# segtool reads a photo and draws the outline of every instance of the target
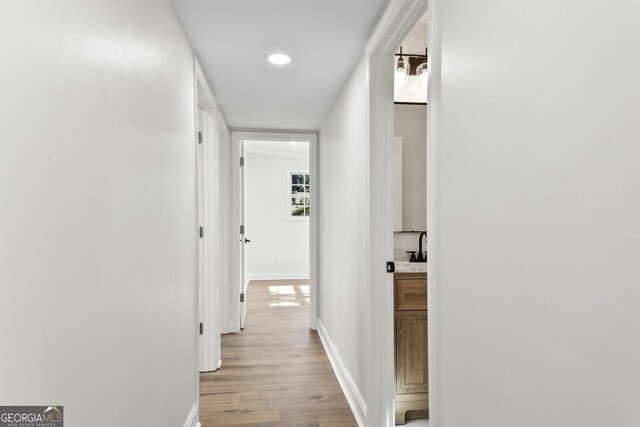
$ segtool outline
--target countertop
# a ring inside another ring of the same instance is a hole
[[[404,261],[395,261],[395,271],[400,273],[404,272],[411,273],[427,273],[427,263],[421,262],[423,263]]]

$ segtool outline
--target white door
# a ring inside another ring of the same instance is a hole
[[[220,350],[219,295],[217,287],[221,279],[218,275],[221,270],[215,263],[221,258],[222,247],[216,245],[224,231],[218,211],[220,194],[219,180],[216,175],[219,165],[219,144],[215,119],[206,111],[200,111],[198,115],[197,158],[196,164],[197,168],[198,227],[196,231],[199,235],[198,243],[199,309],[200,335],[199,339],[200,347],[199,352],[200,368],[201,372],[217,370],[220,365]]]
[[[241,329],[244,329],[246,320],[246,292],[247,288],[246,277],[246,244],[251,241],[246,238],[245,219],[245,169],[246,167],[245,160],[244,141],[240,141],[240,153],[241,157],[240,166],[240,219],[241,228],[240,243],[240,288],[241,292],[240,296],[240,325]]]

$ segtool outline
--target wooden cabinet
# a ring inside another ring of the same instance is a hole
[[[427,273],[396,273],[394,277],[395,315],[395,360],[396,382],[395,415],[396,424],[405,424],[405,419],[428,418],[427,320]]]

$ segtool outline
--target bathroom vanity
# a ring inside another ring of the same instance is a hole
[[[426,263],[419,266],[414,263],[402,263],[394,276],[395,370],[396,385],[395,410],[395,424],[404,424],[406,419],[428,418],[428,379],[427,356],[427,282]]]

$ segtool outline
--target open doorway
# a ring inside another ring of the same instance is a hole
[[[232,292],[237,298],[231,308],[236,333],[245,327],[248,308],[248,292],[251,285],[273,287],[279,283],[284,287],[277,292],[292,290],[290,303],[308,305],[309,329],[316,329],[315,285],[316,281],[316,249],[315,245],[317,233],[315,184],[316,134],[234,132],[232,137],[233,165],[233,232],[233,265]]]
[[[244,161],[241,169],[243,189],[244,247],[243,288],[241,328],[245,329],[247,313],[250,309],[249,292],[276,294],[273,304],[291,307],[309,307],[311,191],[309,164],[309,141],[283,141],[243,140]]]
[[[394,356],[395,378],[394,421],[396,425],[405,424],[413,427],[428,426],[429,408],[428,359],[427,355],[428,337],[427,304],[427,174],[426,169],[428,31],[429,16],[427,11],[411,30],[394,56],[394,159],[389,162],[395,197],[386,203],[393,203],[393,260],[396,268],[393,275],[394,307]]]

